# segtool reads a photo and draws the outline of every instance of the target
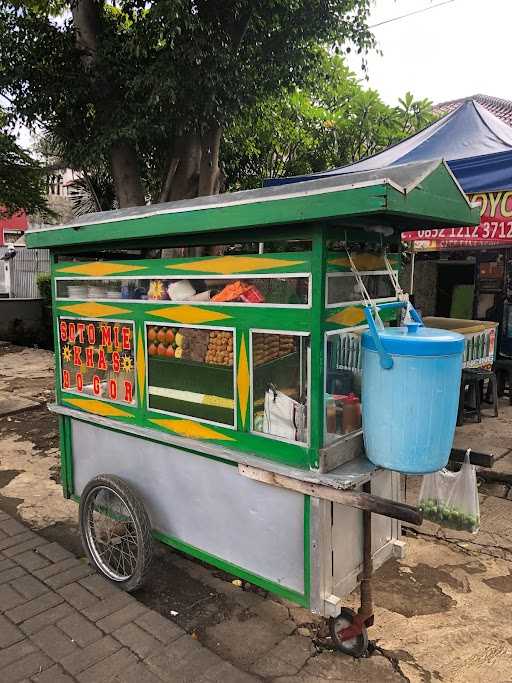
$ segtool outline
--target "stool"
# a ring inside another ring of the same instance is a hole
[[[466,417],[476,417],[477,423],[481,422],[481,403],[483,396],[483,383],[488,380],[487,397],[492,396],[491,404],[494,406],[494,416],[498,417],[498,390],[496,374],[493,371],[481,369],[464,369],[462,373],[457,420],[457,425],[461,427]],[[471,402],[469,406],[466,403],[466,398],[469,398]],[[469,396],[466,396],[466,390]]]
[[[494,365],[497,378],[498,388],[498,396],[504,396],[507,392],[509,399],[509,404],[512,405],[512,393],[511,389],[512,385],[512,359],[497,359]],[[508,393],[506,390],[508,384]]]

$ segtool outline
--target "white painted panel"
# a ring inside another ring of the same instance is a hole
[[[358,570],[362,562],[362,512],[354,508],[334,504],[333,509],[332,542],[333,550],[333,585],[335,591],[337,585],[341,584],[349,575]],[[397,526],[395,521],[381,515],[372,514],[372,552],[375,556],[397,533]],[[399,487],[394,485],[397,474],[386,470],[382,470],[377,472],[371,481],[373,494],[385,498],[396,499],[396,492]]]
[[[303,593],[304,587],[304,498],[301,494],[260,483],[240,475],[236,467],[166,445],[143,440],[126,434],[111,431],[72,419],[73,468],[75,492],[79,495],[88,481],[100,473],[116,474],[128,481],[143,500],[155,529],[279,584]]]

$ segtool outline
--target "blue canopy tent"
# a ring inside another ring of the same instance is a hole
[[[353,164],[310,175],[267,180],[264,185],[269,186],[285,184],[350,173],[373,170],[413,161],[430,160],[442,158],[446,160],[452,171],[466,193],[485,192],[508,189],[512,188],[512,128],[495,116],[473,99],[468,99],[459,107],[418,133],[390,147],[379,153],[361,160]]]

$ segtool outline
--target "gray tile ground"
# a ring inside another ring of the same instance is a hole
[[[236,681],[247,683],[260,680],[239,670],[196,641],[183,630],[92,572],[86,563],[74,558],[56,543],[49,543],[2,511],[0,518],[0,682],[5,683],[30,682],[35,683],[105,683],[111,682],[164,683],[206,681]]]

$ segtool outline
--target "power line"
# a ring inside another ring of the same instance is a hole
[[[371,29],[390,23],[418,14],[423,13],[442,6],[455,2],[455,0],[444,0],[446,1],[417,10],[386,20],[370,26],[368,27]]]

